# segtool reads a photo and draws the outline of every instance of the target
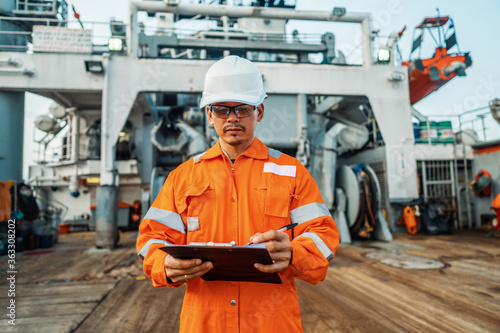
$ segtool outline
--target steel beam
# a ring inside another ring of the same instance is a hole
[[[209,39],[205,40],[201,39],[179,39],[170,37],[159,41],[157,44],[162,47],[173,48],[206,49],[219,49],[234,50],[257,51],[283,52],[298,53],[314,53],[325,52],[328,48],[323,44],[297,44],[274,42],[257,41],[237,40],[232,39],[224,40],[217,40]],[[146,36],[146,39],[152,39],[159,38],[155,36],[153,37]]]
[[[190,15],[213,16],[220,17],[224,16],[237,18],[244,17],[275,19],[283,19],[327,21],[333,21],[355,23],[361,23],[370,15],[366,13],[352,13],[348,12],[343,16],[333,15],[333,11],[307,11],[281,8],[241,6],[216,5],[183,3],[173,4],[168,4],[168,1],[163,2],[155,1],[131,1],[132,5],[139,11],[156,12],[165,12],[174,13],[182,15]]]

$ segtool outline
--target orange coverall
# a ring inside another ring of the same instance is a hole
[[[251,146],[232,163],[221,149],[219,142],[204,153],[189,160],[170,173],[162,189],[141,223],[137,243],[137,251],[143,262],[143,269],[155,287],[181,286],[167,282],[164,264],[166,253],[157,249],[165,244],[188,244],[192,242],[214,242],[229,243],[234,240],[238,246],[246,244],[255,233],[275,230],[294,221],[300,224],[293,229],[294,238],[291,242],[293,249],[293,260],[287,269],[279,273],[283,283],[276,284],[245,282],[205,281],[200,278],[188,281],[181,316],[180,332],[302,332],[301,320],[294,281],[294,277],[315,284],[324,279],[339,242],[339,233],[331,215],[322,200],[318,187],[308,171],[298,160],[266,146],[256,138]],[[291,238],[292,231],[287,231]]]

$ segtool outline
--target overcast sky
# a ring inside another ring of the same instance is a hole
[[[454,79],[436,92],[413,106],[425,115],[457,115],[465,111],[487,106],[489,101],[496,97],[500,98],[500,67],[498,63],[500,48],[498,37],[500,30],[500,0],[478,0],[474,2],[462,0],[444,0],[440,1],[430,0],[411,1],[407,0],[362,0],[358,1],[340,0],[297,0],[297,10],[330,10],[334,7],[345,7],[347,11],[372,13],[372,28],[378,28],[382,37],[407,27],[399,43],[404,61],[408,59],[414,28],[426,17],[436,16],[436,8],[439,8],[441,16],[450,15],[454,20],[460,51],[470,51],[473,63],[471,68],[467,69],[467,76]],[[127,21],[128,0],[69,0],[70,15],[72,16],[71,5],[74,5],[81,16],[82,21],[107,21],[111,18]],[[25,120],[25,166],[31,159],[29,155],[33,149],[33,119],[40,114],[47,113],[50,101],[27,93]],[[500,125],[488,114],[486,118],[486,139],[490,140],[500,138]],[[317,27],[306,25],[296,26],[300,33],[325,33]],[[337,35],[337,49],[347,46]],[[483,139],[481,124],[476,122],[476,128],[481,139]],[[378,38],[375,45],[384,44],[387,38]],[[489,112],[486,107],[483,112]],[[435,120],[445,120],[443,117]]]

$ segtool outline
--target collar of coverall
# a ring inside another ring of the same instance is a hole
[[[240,156],[245,156],[256,159],[268,159],[268,149],[256,136],[252,143]],[[207,150],[195,163],[199,163],[201,160],[205,160],[214,158],[220,156],[224,156],[224,153],[221,148],[220,143],[220,138],[216,144]]]

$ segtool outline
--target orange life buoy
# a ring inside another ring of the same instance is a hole
[[[479,180],[479,178],[483,175],[491,179],[491,175],[490,174],[487,170],[483,169],[482,169],[475,175],[475,179],[478,180]]]
[[[475,180],[472,181],[470,185],[470,189],[474,192],[475,195],[481,197],[485,196],[489,196],[491,193],[491,176],[489,172],[487,170],[481,169],[475,176]]]

